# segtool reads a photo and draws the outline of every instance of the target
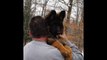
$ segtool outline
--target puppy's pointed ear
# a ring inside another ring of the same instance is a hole
[[[60,19],[63,21],[63,19],[64,19],[66,14],[65,11],[61,11],[59,14]]]
[[[55,10],[51,10],[50,14],[52,15],[56,15],[56,11]]]
[[[55,10],[51,10],[51,11],[46,17],[47,20],[51,20],[54,19],[56,15],[56,11]]]

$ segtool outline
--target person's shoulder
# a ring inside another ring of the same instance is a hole
[[[48,47],[48,52],[51,53],[59,52],[60,54],[60,51],[55,47],[51,45],[47,45]]]
[[[32,41],[29,42],[25,44],[27,45],[24,45],[24,49],[28,48],[32,45]]]
[[[50,58],[51,57],[56,60],[63,60],[64,59],[61,53],[57,48],[53,47],[50,47],[52,48],[48,50],[47,54]]]
[[[50,46],[49,45],[49,49],[50,51],[48,52],[58,52],[59,51],[56,47]]]
[[[48,53],[52,54],[58,52],[60,52],[57,48],[51,45],[47,45]]]

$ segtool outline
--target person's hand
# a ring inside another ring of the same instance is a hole
[[[59,36],[65,40],[69,40],[68,39],[65,33]]]

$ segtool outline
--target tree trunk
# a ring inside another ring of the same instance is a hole
[[[70,4],[68,7],[67,16],[67,20],[70,20],[70,17],[72,8],[72,4],[73,0],[69,0]]]
[[[31,9],[31,1],[33,0],[25,0],[24,13],[24,42],[26,45],[26,39],[27,41],[29,36],[28,35],[28,31],[29,27],[28,29],[28,23],[31,18],[31,13],[30,15]]]
[[[80,10],[78,9],[80,9],[79,4],[79,0],[77,0],[77,13],[76,20],[76,24],[78,24],[79,18],[80,17],[79,14]]]
[[[71,29],[69,26],[70,26],[70,19],[72,8],[72,4],[73,0],[69,0],[70,3],[69,4],[67,14],[67,21],[66,19],[65,24],[68,24],[64,26],[64,33],[66,34],[70,33],[66,30]]]
[[[42,15],[44,18],[45,16],[46,10],[46,6],[49,0],[47,1],[45,0],[45,4],[43,4]]]

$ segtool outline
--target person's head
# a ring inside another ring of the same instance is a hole
[[[44,18],[43,18],[40,16],[34,16],[33,19],[32,17],[29,25],[30,29],[30,32],[32,36],[32,38],[36,38],[47,37],[48,33],[47,26],[46,26]]]

